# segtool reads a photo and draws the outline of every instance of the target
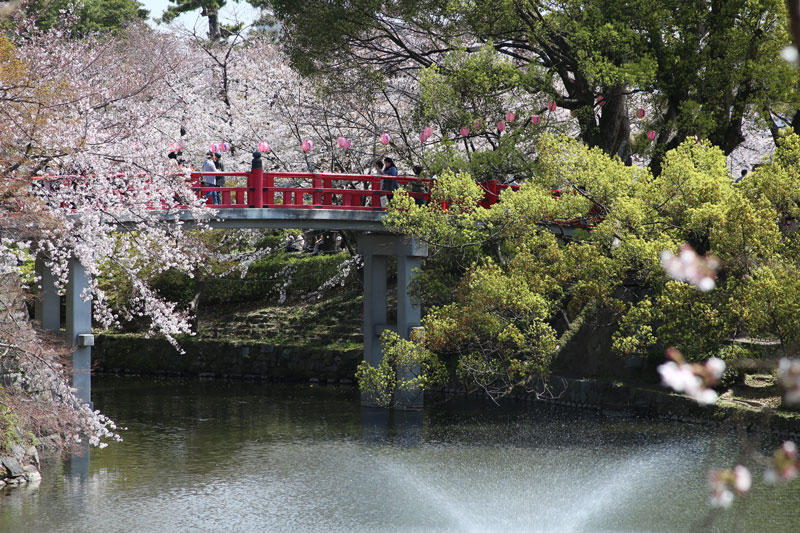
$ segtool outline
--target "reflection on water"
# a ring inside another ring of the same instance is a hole
[[[0,492],[0,531],[592,531],[695,531],[707,516],[705,474],[709,468],[733,466],[738,445],[733,432],[663,422],[599,417],[583,412],[544,405],[519,409],[472,401],[428,407],[423,413],[360,409],[357,390],[237,383],[100,378],[93,387],[95,405],[126,427],[124,442],[70,461],[52,459],[45,464],[43,482],[36,488]],[[799,490],[794,487],[767,488],[757,483],[752,495],[715,519],[714,531],[797,531],[800,527]]]

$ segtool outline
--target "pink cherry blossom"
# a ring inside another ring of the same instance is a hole
[[[670,277],[678,281],[688,282],[704,292],[712,290],[716,285],[716,272],[719,265],[718,260],[713,255],[700,256],[688,245],[683,245],[677,256],[668,250],[661,251],[661,265]]]
[[[796,359],[792,359],[784,357],[780,359],[778,366],[778,379],[784,390],[784,401],[789,405],[795,405],[800,404],[800,360]]]
[[[719,395],[710,387],[718,382],[725,369],[725,362],[718,358],[710,358],[703,364],[696,363],[692,364],[686,362],[678,350],[671,348],[667,351],[668,357],[672,360],[659,365],[658,370],[664,385],[680,393],[684,393],[703,406],[715,403]]]
[[[715,507],[726,508],[730,507],[734,499],[735,494],[741,495],[746,494],[750,490],[752,483],[752,478],[749,469],[741,465],[737,465],[732,470],[728,469],[714,470],[710,472],[708,477],[710,490],[710,504]]]

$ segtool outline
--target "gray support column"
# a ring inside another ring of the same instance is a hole
[[[397,332],[400,337],[408,340],[410,328],[419,326],[421,322],[421,307],[419,302],[413,302],[408,288],[413,276],[415,270],[421,269],[422,258],[418,257],[399,255],[397,258],[397,278],[398,282],[397,295]]]
[[[407,288],[414,270],[420,266],[422,257],[428,256],[427,246],[415,239],[396,235],[382,234],[370,234],[359,237],[358,250],[364,259],[364,360],[374,366],[378,366],[383,358],[379,338],[382,331],[388,328],[395,329],[402,338],[408,339],[409,327],[419,326],[421,313],[418,305],[412,304]],[[385,257],[391,255],[398,256],[398,328],[386,324],[386,266]],[[398,408],[415,409],[422,407],[422,391],[395,391],[395,403]],[[400,368],[397,373],[402,377],[412,377],[418,374],[418,369]],[[371,399],[362,397],[362,404],[370,404]]]
[[[41,289],[39,298],[36,301],[35,316],[41,323],[43,330],[51,332],[59,332],[61,327],[60,316],[61,297],[58,293],[55,283],[55,278],[50,268],[46,266],[42,258],[38,258],[35,264],[36,272],[40,277]]]
[[[89,285],[89,277],[84,267],[77,260],[73,259],[70,262],[70,269],[67,288],[66,317],[66,342],[73,347],[73,385],[77,390],[77,397],[91,405],[91,347],[93,343],[93,337],[91,333],[91,301],[84,301],[80,296]]]
[[[372,254],[369,250],[364,256],[364,328],[363,332],[364,338],[364,360],[373,366],[378,366],[382,359],[382,350],[379,340],[379,336],[386,324],[387,315],[386,292],[386,256]]]
[[[421,305],[417,302],[413,302],[408,288],[413,276],[414,270],[421,267],[421,257],[415,256],[408,256],[402,253],[397,258],[397,334],[404,339],[409,339],[410,328],[419,326],[421,322]],[[398,389],[395,393],[395,402],[398,407],[406,409],[420,409],[423,404],[423,391],[418,389],[412,390],[402,390]],[[418,364],[411,367],[399,367],[397,371],[399,379],[411,379],[417,376],[420,370]]]

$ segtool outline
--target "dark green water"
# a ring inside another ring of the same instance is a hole
[[[387,418],[382,411],[361,411],[356,390],[264,384],[98,378],[94,385],[94,404],[125,427],[123,443],[91,451],[89,461],[48,459],[39,486],[0,492],[0,531],[140,531],[556,531],[699,531],[709,514],[705,473],[709,468],[734,466],[739,445],[735,433],[676,423],[598,417],[586,412],[545,405],[497,408],[479,401],[431,406],[419,415]],[[762,485],[758,469],[753,493],[714,518],[713,531],[800,531],[800,485],[774,488]]]

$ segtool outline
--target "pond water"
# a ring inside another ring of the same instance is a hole
[[[542,404],[498,407],[482,401],[460,401],[428,406],[423,413],[409,414],[360,409],[357,391],[350,388],[100,377],[94,381],[94,404],[125,427],[124,442],[73,460],[48,459],[43,466],[44,480],[36,487],[0,491],[0,531],[138,531],[450,531],[454,532],[523,531],[569,532],[588,531],[800,531],[800,486],[765,487],[756,472],[754,491],[725,512],[709,514],[705,474],[709,468],[734,466],[741,443],[735,431],[659,421],[601,417],[588,412]]]

